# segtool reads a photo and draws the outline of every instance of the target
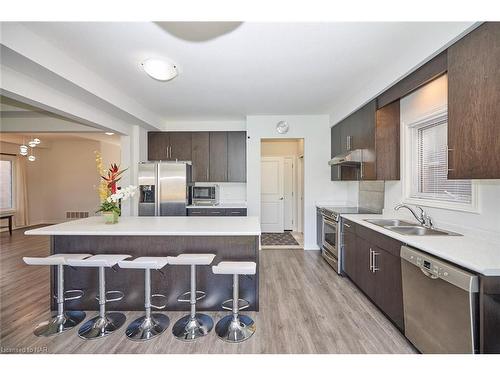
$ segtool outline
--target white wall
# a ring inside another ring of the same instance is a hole
[[[261,149],[261,140],[267,138],[304,138],[304,178],[305,182],[304,191],[304,249],[309,250],[318,249],[316,242],[316,201],[350,201],[357,193],[357,184],[356,191],[352,191],[353,185],[344,183],[332,184],[330,180],[330,168],[327,163],[330,157],[329,115],[280,116],[247,116],[247,134],[249,138],[247,142],[247,184],[248,216],[260,216],[260,198],[261,180],[260,171]],[[285,136],[276,132],[276,123],[281,120],[286,120],[290,126],[289,132]]]
[[[103,162],[106,168],[111,162],[120,163],[120,147],[114,144],[84,139],[58,139],[51,142],[49,148],[37,148],[36,153],[37,161],[27,163],[26,173],[28,202],[28,221],[30,225],[61,222],[66,220],[66,211],[88,211],[91,217],[97,209],[99,204],[97,189],[99,178],[96,168],[94,151],[101,151],[103,155]],[[2,150],[18,150],[18,145],[2,143]]]
[[[479,213],[464,212],[460,211],[437,208],[425,207],[437,227],[442,227],[461,232],[470,231],[480,233],[500,239],[500,180],[476,180],[479,209]],[[410,123],[424,116],[433,110],[447,104],[447,77],[443,76],[418,90],[401,100],[401,125]],[[386,181],[385,186],[385,200],[384,213],[396,215],[392,208],[403,200],[403,181]],[[397,214],[410,218],[412,215],[401,209]],[[401,176],[405,175],[403,171],[404,163],[401,162]],[[402,147],[401,153],[402,157],[404,150]]]

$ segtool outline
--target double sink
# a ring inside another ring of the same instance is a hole
[[[404,235],[425,236],[429,235],[434,236],[438,235],[449,236],[461,236],[461,234],[437,229],[433,228],[429,228],[413,223],[397,219],[364,219],[368,222],[392,231]]]

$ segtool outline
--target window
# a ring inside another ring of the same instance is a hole
[[[0,210],[13,209],[13,186],[12,182],[13,178],[12,167],[12,161],[8,160],[0,160],[0,187],[1,191],[0,202]]]
[[[448,164],[447,127],[447,111],[444,110],[425,119],[408,125],[409,138],[407,143],[409,147],[408,154],[410,160],[407,176],[409,180],[406,196],[409,203],[445,208],[468,210],[474,210],[474,190],[471,180],[447,180]]]

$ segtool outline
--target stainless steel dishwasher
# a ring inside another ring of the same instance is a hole
[[[403,245],[401,251],[405,336],[423,353],[478,353],[477,323],[478,287],[479,281],[477,276],[458,267],[417,250]]]

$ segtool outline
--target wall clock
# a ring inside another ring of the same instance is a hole
[[[284,134],[288,132],[289,128],[289,126],[287,122],[285,121],[279,121],[276,126],[276,129],[279,134]]]

